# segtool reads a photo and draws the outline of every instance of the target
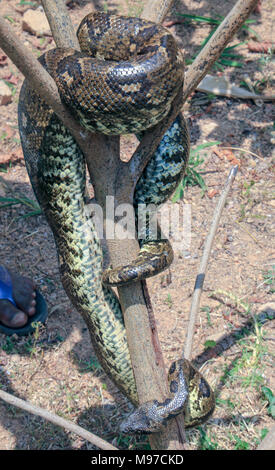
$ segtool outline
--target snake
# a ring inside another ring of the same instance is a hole
[[[91,216],[87,213],[85,201],[86,177],[86,165],[84,156],[75,139],[46,102],[25,78],[20,93],[18,111],[19,132],[27,170],[33,190],[53,233],[58,259],[60,276],[65,291],[73,305],[86,322],[93,347],[102,367],[115,384],[137,408],[121,423],[120,430],[126,433],[146,433],[157,432],[173,417],[183,412],[186,426],[196,425],[209,417],[214,410],[214,395],[208,383],[187,359],[180,359],[173,362],[168,375],[170,396],[162,402],[155,400],[139,405],[137,391],[130,356],[121,306],[113,287],[143,280],[166,269],[173,261],[173,250],[168,240],[158,234],[153,240],[147,216],[142,234],[139,238],[140,252],[131,265],[104,269],[102,244]],[[110,135],[134,134],[141,140],[144,131],[150,129],[167,116],[174,98],[183,85],[184,58],[175,40],[168,30],[160,25],[141,19],[93,11],[81,21],[77,33],[81,51],[70,48],[54,48],[43,54],[38,60],[56,82],[62,100],[84,128],[90,131]],[[186,121],[180,113],[165,134],[148,163],[135,187],[134,206],[136,211],[140,204],[152,204],[158,207],[170,198],[185,172],[189,154],[189,135]]]

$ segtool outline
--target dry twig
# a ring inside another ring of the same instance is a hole
[[[73,423],[42,408],[12,395],[0,389],[0,398],[11,405],[15,406],[26,411],[30,413],[41,417],[46,420],[67,430],[74,433],[90,442],[95,446],[101,449],[108,450],[118,450],[117,448],[92,433]]]

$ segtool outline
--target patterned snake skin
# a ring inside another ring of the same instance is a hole
[[[20,136],[27,168],[34,191],[53,233],[57,249],[62,283],[68,296],[87,324],[95,351],[103,368],[125,395],[137,406],[138,400],[120,304],[118,299],[110,286],[140,280],[164,270],[173,260],[173,251],[167,239],[151,240],[147,222],[140,240],[141,247],[138,259],[131,265],[116,270],[108,269],[103,273],[101,243],[85,209],[84,198],[86,176],[84,157],[76,142],[51,109],[25,81],[21,89],[18,112]],[[107,134],[134,133],[138,135],[164,118],[169,111],[171,103],[183,83],[183,58],[173,38],[165,28],[143,20],[100,13],[92,13],[83,19],[78,30],[78,36],[82,52],[59,48],[46,52],[39,60],[56,82],[62,99],[76,115],[85,128]],[[154,401],[143,405],[122,423],[122,432],[154,432],[160,429],[168,419],[184,411],[186,427],[197,424],[211,414],[214,406],[212,391],[199,372],[185,359],[172,364],[169,375],[171,397],[161,403]],[[189,139],[185,119],[180,114],[163,138],[156,152],[147,165],[135,189],[134,203],[135,207],[142,203],[159,205],[166,201],[176,188],[184,173],[189,153]]]

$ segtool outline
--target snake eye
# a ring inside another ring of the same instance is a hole
[[[169,370],[169,374],[173,374],[175,371],[176,367],[176,363],[174,362],[173,362]]]
[[[202,378],[200,380],[199,386],[200,394],[204,397],[209,397],[211,393],[211,391],[210,387],[206,381]]]
[[[178,390],[178,385],[177,381],[173,380],[170,383],[170,392],[172,393],[176,393]]]

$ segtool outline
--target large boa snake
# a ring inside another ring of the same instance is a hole
[[[87,226],[87,213],[84,202],[85,182],[85,168],[84,157],[76,142],[51,109],[25,81],[21,89],[18,112],[20,136],[27,168],[33,189],[53,232],[58,254],[62,282],[68,296],[86,321],[96,353],[103,368],[125,395],[137,406],[138,400],[119,300],[110,286],[136,281],[155,274],[166,268],[172,262],[173,252],[168,240],[151,240],[146,223],[138,259],[131,265],[117,270],[107,269],[103,274],[101,245],[95,230],[91,230],[88,237],[83,227]],[[183,83],[183,57],[173,37],[165,28],[148,21],[96,12],[89,14],[81,23],[77,32],[82,52],[58,48],[46,52],[39,60],[56,82],[62,99],[77,117],[85,128],[106,134],[141,133],[157,123],[167,115],[173,100]],[[161,403],[156,400],[141,405],[121,425],[122,432],[156,432],[172,417],[184,411],[186,427],[198,424],[212,414],[214,406],[213,392],[201,374],[186,359],[173,362],[169,372],[169,384],[171,396]],[[157,150],[145,169],[135,189],[134,204],[136,208],[140,203],[160,205],[173,193],[184,173],[189,153],[189,136],[184,118],[179,115],[164,136]]]

